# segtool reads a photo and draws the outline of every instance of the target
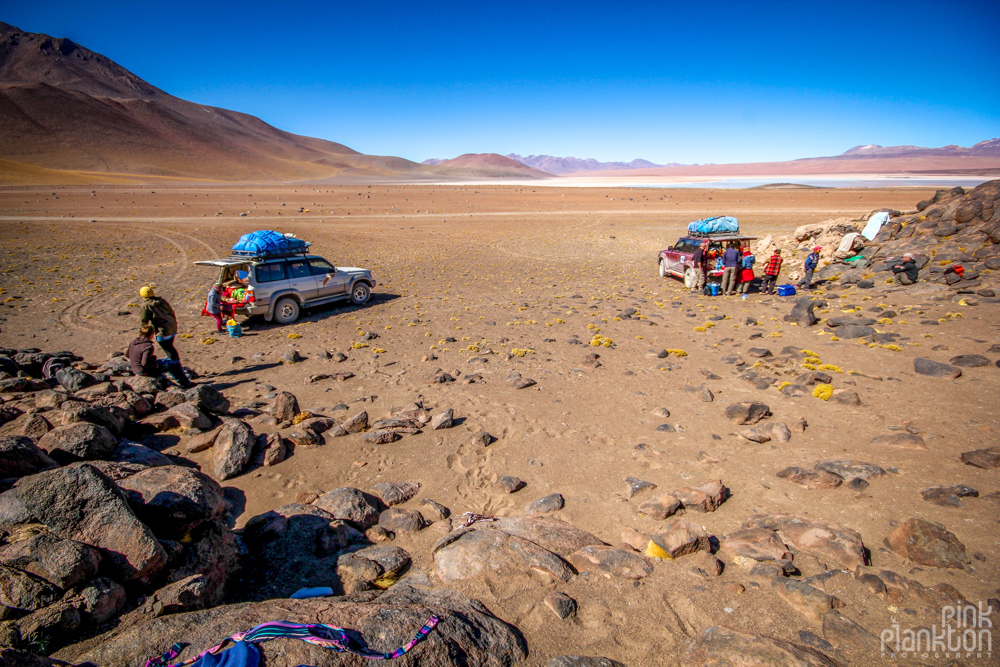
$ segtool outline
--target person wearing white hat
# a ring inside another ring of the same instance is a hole
[[[898,264],[891,267],[896,280],[900,285],[911,285],[917,282],[919,271],[917,267],[912,253],[908,252],[903,254],[903,260]]]

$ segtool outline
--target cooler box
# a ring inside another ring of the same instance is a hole
[[[787,284],[785,285],[779,285],[777,288],[777,292],[778,296],[792,296],[796,294],[795,286]]]

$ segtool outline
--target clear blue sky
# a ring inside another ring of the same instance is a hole
[[[193,101],[251,113],[284,130],[338,141],[364,153],[396,155],[418,161],[470,152],[518,153],[684,163],[764,161],[837,154],[857,144],[965,145],[1000,136],[1000,1],[736,2],[364,2],[104,2],[8,0],[0,5],[0,19],[28,31],[66,37],[105,55],[167,92]]]

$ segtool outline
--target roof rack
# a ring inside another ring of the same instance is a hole
[[[252,261],[257,260],[265,260],[295,257],[306,257],[308,254],[308,248],[302,248],[285,252],[263,253],[255,253],[247,252],[243,253],[239,252],[233,252],[227,259]]]
[[[695,238],[707,238],[726,237],[755,238],[737,231],[737,232],[726,231],[722,232],[696,232],[688,231],[687,236]]]

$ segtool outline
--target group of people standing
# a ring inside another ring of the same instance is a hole
[[[730,296],[738,294],[747,294],[751,283],[755,278],[754,267],[756,260],[749,247],[742,247],[737,243],[729,243],[721,255],[722,276],[720,290],[722,295]],[[778,277],[782,268],[783,260],[780,249],[775,249],[764,265],[760,290],[764,294],[774,294]],[[705,285],[710,252],[703,246],[699,246],[693,254],[695,281],[691,289],[695,292],[703,292]],[[804,276],[796,286],[801,289],[810,290],[813,274],[818,265],[821,247],[815,246],[804,262]]]

